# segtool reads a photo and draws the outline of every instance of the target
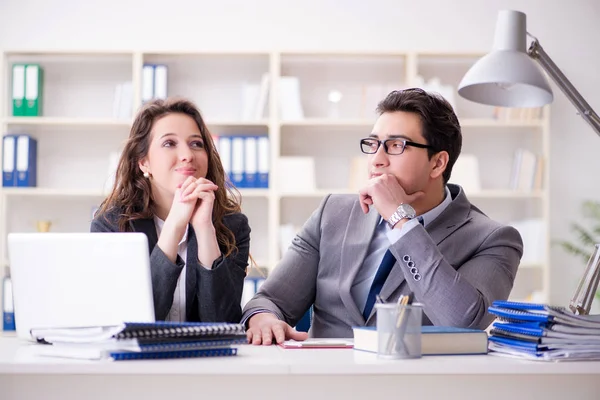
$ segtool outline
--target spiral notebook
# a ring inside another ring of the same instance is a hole
[[[182,323],[160,321],[148,323],[127,322],[119,325],[78,328],[59,328],[31,329],[32,336],[40,343],[94,343],[115,340],[135,339],[141,343],[159,342],[164,341],[219,338],[245,338],[245,327],[241,324],[221,323],[186,322]]]
[[[48,356],[95,360],[107,359],[120,360],[227,356],[236,355],[238,350],[233,345],[246,343],[245,327],[241,324],[221,323],[174,323],[170,322],[138,323],[129,322],[116,326],[80,328],[44,329],[32,330],[32,335],[41,345],[38,354]]]

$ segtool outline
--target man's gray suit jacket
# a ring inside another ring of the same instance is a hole
[[[494,221],[470,203],[460,186],[448,184],[453,201],[437,218],[424,227],[418,224],[389,248],[397,260],[380,293],[385,302],[395,302],[401,294],[414,293],[415,301],[423,304],[423,325],[453,326],[485,329],[494,318],[486,311],[492,301],[507,299],[511,291],[523,249],[522,240],[517,230]],[[363,304],[356,304],[351,294],[351,288],[358,271],[362,267],[372,236],[381,217],[373,206],[368,214],[364,214],[358,202],[358,195],[329,195],[312,215],[295,238],[280,262],[252,300],[245,305],[242,321],[259,310],[268,310],[293,327],[310,307],[314,306],[310,337],[353,337],[352,326],[374,325],[376,319],[374,310],[366,322],[362,314]],[[404,260],[411,259],[422,278],[417,281]]]

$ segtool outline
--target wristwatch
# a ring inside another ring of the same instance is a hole
[[[413,219],[416,217],[416,213],[413,207],[408,204],[402,203],[390,217],[387,222],[392,230],[398,222],[403,219]]]

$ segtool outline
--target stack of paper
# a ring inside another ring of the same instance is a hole
[[[503,355],[542,361],[600,360],[600,315],[575,315],[561,307],[554,307],[542,304],[504,301],[495,301],[488,310],[492,314],[496,315],[497,319],[493,324],[489,341],[489,347],[493,354]]]
[[[38,355],[81,359],[100,360],[106,359],[118,361],[123,360],[229,356],[237,355],[237,348],[232,345],[246,342],[244,325],[227,323],[202,323],[198,322],[176,323],[162,321],[151,323],[126,323],[115,326],[80,328],[42,329],[32,329],[31,333],[38,342],[43,344],[37,351]]]

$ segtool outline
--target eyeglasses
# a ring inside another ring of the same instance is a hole
[[[433,147],[431,146],[414,142],[402,139],[395,139],[379,140],[375,138],[365,138],[360,140],[361,151],[366,154],[375,154],[378,150],[381,145],[383,145],[385,152],[390,155],[398,155],[402,154],[407,146],[411,146],[419,148],[425,148],[430,149]]]

